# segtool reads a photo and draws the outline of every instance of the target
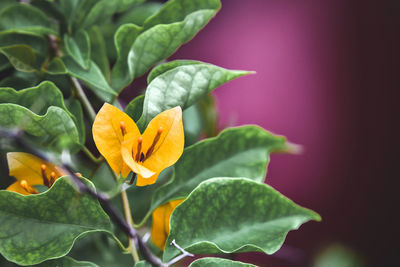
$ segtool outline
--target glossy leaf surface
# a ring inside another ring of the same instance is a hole
[[[197,63],[188,65],[184,64],[163,72],[151,81],[147,88],[143,108],[143,113],[140,122],[141,126],[146,125],[154,116],[163,111],[175,106],[180,106],[184,110],[193,104],[206,94],[223,84],[238,77],[248,74],[250,72],[242,71],[237,71],[224,69],[211,64]]]
[[[294,203],[269,186],[243,178],[215,178],[204,182],[197,187],[182,204],[177,207],[172,214],[170,222],[171,226],[170,234],[166,243],[163,259],[167,261],[180,254],[179,250],[169,244],[175,239],[176,243],[187,251],[195,254],[216,253],[226,253],[256,251],[272,254],[281,247],[288,232],[297,229],[304,223],[311,220],[319,221],[320,217],[317,213],[299,206]]]
[[[63,256],[68,253],[77,238],[85,234],[92,232],[105,231],[107,232],[111,230],[111,224],[108,217],[101,208],[98,202],[88,195],[79,195],[75,190],[68,178],[64,177],[57,180],[49,190],[42,194],[23,196],[17,193],[6,191],[0,191],[0,219],[2,226],[0,230],[0,251],[5,258],[21,265],[27,265],[36,264],[51,258],[55,258]]]
[[[287,146],[286,139],[282,136],[276,136],[256,126],[242,126],[244,127],[231,128],[227,129],[215,138],[211,138],[197,143],[185,149],[180,159],[174,166],[174,172],[170,182],[157,190],[154,195],[151,207],[151,211],[160,205],[174,199],[184,198],[203,181],[215,177],[247,177],[257,182],[262,183],[265,178],[267,166],[272,152],[287,151]]]
[[[256,267],[255,265],[243,263],[238,261],[234,261],[226,259],[219,258],[205,257],[207,258],[202,258],[195,261],[190,264],[189,267],[212,267],[216,266],[235,267]]]

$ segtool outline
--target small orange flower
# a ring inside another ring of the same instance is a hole
[[[15,192],[19,193],[23,195],[35,194],[40,193],[32,186],[37,185],[44,185],[49,188],[54,184],[55,180],[62,176],[66,175],[66,172],[62,169],[58,167],[53,164],[43,160],[31,154],[22,152],[7,152],[7,158],[9,170],[9,175],[14,177],[18,180],[10,185],[6,190]]]
[[[105,103],[96,116],[93,126],[93,137],[96,145],[99,151],[107,161],[115,173],[120,174],[126,178],[131,171],[137,174],[136,186],[143,186],[155,183],[160,172],[166,168],[174,164],[182,154],[184,146],[184,136],[182,120],[182,111],[179,106],[165,111],[157,115],[149,124],[143,134],[141,134],[135,122],[126,114],[110,104]]]
[[[179,200],[174,200],[167,203],[158,207],[153,211],[152,216],[153,220],[152,231],[151,235],[153,243],[162,250],[164,250],[166,240],[169,234],[170,228],[170,218],[174,209],[186,199],[177,199]]]

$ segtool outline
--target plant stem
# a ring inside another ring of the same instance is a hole
[[[91,120],[94,121],[96,114],[92,106],[82,88],[79,82],[76,78],[72,77],[71,76],[71,80],[74,86],[77,98],[78,98],[84,107],[84,108],[88,114]]]
[[[85,155],[88,156],[88,157],[92,162],[96,164],[100,164],[103,160],[104,159],[101,155],[99,158],[97,158],[90,152],[86,146],[82,145],[81,147],[82,153],[83,151]]]
[[[134,223],[132,218],[130,206],[129,202],[128,197],[125,190],[124,190],[120,192],[123,207],[123,211],[125,216],[125,220],[126,220],[129,226],[133,228]],[[140,261],[135,243],[135,240],[131,237],[129,237],[129,247],[135,264],[136,263]],[[115,180],[118,181],[118,178],[112,169],[110,168]]]

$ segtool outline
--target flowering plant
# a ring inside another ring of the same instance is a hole
[[[252,72],[231,70],[203,62],[188,60],[164,61],[178,49],[196,35],[220,9],[220,0],[171,0],[164,4],[139,0],[45,0],[18,1],[9,0],[0,2],[0,141],[2,172],[0,199],[0,252],[5,261],[21,265],[68,266],[169,266],[186,257],[205,254],[239,253],[253,251],[271,254],[280,249],[288,232],[311,220],[320,220],[319,214],[297,205],[264,182],[271,153],[291,153],[293,146],[282,136],[275,135],[257,126],[232,127],[218,132],[215,107],[211,92],[222,84]],[[147,87],[143,93],[132,99],[119,99],[120,93],[142,75],[147,75]],[[197,259],[190,266],[243,266],[240,262],[216,257]]]

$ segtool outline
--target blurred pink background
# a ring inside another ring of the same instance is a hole
[[[172,58],[201,60],[232,69],[254,70],[258,74],[240,78],[215,90],[222,125],[257,124],[275,133],[287,136],[290,141],[305,146],[302,155],[273,155],[270,165],[266,182],[299,204],[319,212],[324,220],[320,223],[310,222],[301,227],[298,231],[290,232],[282,250],[271,256],[253,253],[236,256],[236,259],[264,266],[311,266],[315,255],[326,246],[334,242],[338,242],[352,249],[364,258],[370,266],[400,266],[395,255],[395,234],[398,230],[398,223],[393,216],[398,210],[393,197],[398,194],[395,184],[400,177],[393,164],[398,157],[393,148],[398,135],[394,131],[399,119],[395,110],[395,68],[399,63],[398,21],[399,1],[368,1],[338,0],[283,0],[279,1],[255,0],[250,1],[222,0],[222,10],[193,40],[181,48]]]

